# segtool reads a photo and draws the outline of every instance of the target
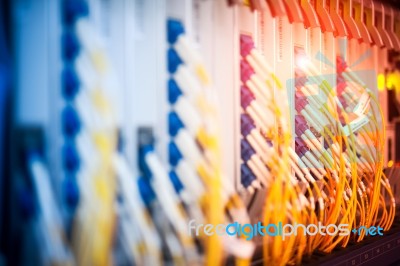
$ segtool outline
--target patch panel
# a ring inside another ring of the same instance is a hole
[[[397,263],[399,259],[393,251],[397,240],[395,212],[400,193],[397,167],[397,120],[388,120],[390,96],[385,87],[395,88],[395,51],[399,49],[398,9],[378,0],[277,0],[228,1],[224,0],[151,0],[147,1],[42,0],[32,3],[8,1],[13,23],[8,26],[13,35],[15,99],[12,120],[16,127],[6,128],[12,139],[9,151],[13,162],[8,171],[13,177],[2,184],[8,184],[11,192],[3,196],[9,216],[1,220],[6,232],[0,250],[8,264],[19,265],[27,261],[50,262],[69,261],[73,264],[119,265],[202,264],[212,265],[235,264],[295,265],[374,264],[384,254],[390,256],[386,263]],[[307,231],[309,226],[335,226],[345,224],[357,232],[343,235]],[[29,146],[40,138],[40,151],[27,159],[18,155]],[[371,238],[359,228],[379,227],[384,230],[384,236]],[[265,234],[254,234],[252,225],[266,224]],[[216,225],[238,227],[235,231],[218,233]],[[267,231],[276,225],[284,226],[283,232]],[[292,235],[294,226],[302,231]],[[55,228],[53,234],[45,228]]]

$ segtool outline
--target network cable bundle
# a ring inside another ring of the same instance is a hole
[[[242,185],[253,193],[255,188],[260,188],[261,185],[266,188],[266,195],[263,220],[263,224],[274,224],[290,222],[302,223],[304,216],[309,210],[306,206],[305,197],[301,197],[301,204],[298,197],[303,196],[299,188],[299,182],[291,176],[290,169],[287,165],[289,161],[298,171],[297,158],[290,146],[290,138],[288,123],[284,120],[271,92],[272,83],[277,82],[281,86],[260,52],[255,47],[251,36],[240,35],[241,60],[240,65],[242,85],[240,89],[242,110],[241,119],[241,156],[242,160],[241,171]],[[280,263],[285,264],[296,257],[294,245],[304,246],[304,239],[293,236],[284,242],[268,237],[263,237],[263,252],[264,260],[273,264]],[[302,251],[298,251],[297,260],[301,257]],[[282,196],[279,191],[285,191]]]
[[[393,222],[396,204],[390,184],[388,179],[382,171],[383,161],[383,153],[385,137],[384,122],[384,118],[377,99],[374,93],[347,65],[343,58],[338,56],[337,69],[338,67],[338,85],[337,90],[342,103],[347,113],[351,113],[357,116],[351,123],[360,123],[356,120],[366,120],[366,122],[361,122],[366,125],[354,131],[356,142],[356,147],[358,174],[361,178],[360,184],[366,187],[367,192],[367,202],[369,202],[369,213],[366,213],[365,222],[373,224],[379,223],[379,226],[387,229]],[[377,219],[378,209],[383,211],[381,219]],[[353,88],[352,92],[348,88]],[[358,100],[354,101],[355,96]]]
[[[204,211],[204,220],[211,224],[217,224],[230,219],[224,215],[224,211],[235,221],[245,222],[249,221],[245,208],[239,197],[234,191],[232,185],[227,183],[221,168],[221,155],[219,139],[218,116],[216,105],[215,92],[211,86],[209,78],[199,53],[194,47],[192,41],[186,36],[183,24],[175,19],[169,19],[167,23],[167,36],[170,47],[167,52],[168,62],[168,70],[171,76],[168,82],[168,99],[174,111],[170,112],[168,119],[169,133],[173,140],[168,144],[170,165],[174,167],[177,174],[190,194],[199,196],[195,200]],[[208,237],[204,239],[205,245],[205,262],[212,264],[222,262],[222,247],[230,254],[237,256],[239,263],[245,263],[251,258],[253,246],[244,240],[226,239],[219,239],[215,237]],[[190,218],[199,218],[195,215]]]
[[[294,111],[293,115],[294,125],[292,139],[295,148],[294,161],[290,163],[294,177],[302,188],[307,187],[307,192],[303,189],[296,187],[299,192],[298,200],[302,199],[311,208],[303,218],[307,224],[351,224],[354,229],[376,226],[388,231],[393,222],[396,205],[388,179],[382,172],[383,160],[384,130],[381,123],[384,119],[375,95],[360,78],[349,69],[343,60],[338,56],[337,69],[338,79],[336,91],[312,63],[303,48],[294,46]],[[300,245],[293,249],[293,256],[283,256],[285,249],[276,249],[278,255],[275,259],[265,252],[263,259],[265,264],[282,265],[289,263],[299,263],[303,253],[308,255],[318,250],[329,254],[337,246],[346,247],[350,241],[360,242],[368,234],[364,231],[357,236],[339,236],[330,234],[311,236],[299,241]],[[254,85],[264,81],[263,87],[271,83],[267,80],[258,80],[252,77],[252,83],[246,83],[251,73],[243,79],[243,70],[249,68],[241,61],[242,81],[248,88],[241,88],[242,102],[245,98],[242,89],[246,92],[253,86],[248,98],[255,101],[247,111],[250,115],[241,117],[242,121],[249,121],[250,116],[254,117],[261,112],[262,104],[253,104],[258,100],[264,98]],[[258,1],[252,1],[243,4],[250,6],[252,10],[264,10],[266,6]],[[247,173],[242,171],[242,184],[254,192],[246,179]],[[247,172],[254,172],[253,176],[262,175],[253,165]],[[242,160],[247,150],[241,139]],[[270,3],[271,13],[279,16],[271,6],[278,6]],[[299,223],[291,216],[291,224]],[[270,212],[266,203],[264,211]],[[291,3],[292,11],[297,5]],[[263,129],[262,123],[256,127]],[[280,241],[274,238],[274,244]],[[264,243],[264,251],[268,245]],[[290,145],[287,149],[292,152]],[[267,198],[270,196],[267,189]]]
[[[305,64],[299,69],[300,74],[296,78],[299,83],[296,87],[296,111],[301,114],[296,115],[296,145],[299,153],[310,161],[319,172],[319,176],[324,183],[324,191],[327,198],[326,202],[327,208],[334,210],[336,205],[342,205],[348,214],[337,216],[333,219],[350,219],[347,221],[355,227],[376,225],[377,213],[374,213],[374,209],[370,209],[376,199],[382,197],[380,188],[381,178],[379,173],[370,180],[364,180],[364,173],[358,169],[360,165],[357,159],[357,142],[355,136],[359,130],[364,128],[365,122],[359,117],[351,120],[338,99],[334,90],[323,80],[316,80],[311,83],[304,79],[322,76],[312,70],[312,64]],[[320,249],[325,249],[329,252],[336,244],[347,245],[349,237],[336,240],[331,239],[324,245],[318,245]],[[393,216],[386,216],[386,209],[380,225],[390,225],[393,221]],[[379,149],[376,153],[377,158],[373,160],[373,164],[383,164],[378,162],[381,158]],[[317,85],[322,92],[312,91],[311,84]],[[361,241],[365,235],[360,234],[356,241]],[[302,75],[301,71],[307,71],[307,76]],[[368,105],[367,101],[358,103]],[[321,99],[323,94],[327,100]],[[309,129],[307,123],[312,125]],[[379,132],[375,131],[380,138]],[[333,218],[328,215],[328,219]]]
[[[115,221],[114,204],[116,185],[112,163],[112,157],[116,150],[117,132],[112,107],[107,97],[108,90],[113,88],[111,68],[100,36],[89,20],[90,12],[88,5],[82,1],[65,1],[63,7],[64,31],[63,40],[63,48],[64,66],[63,75],[64,81],[63,94],[66,100],[66,106],[62,113],[65,142],[63,150],[63,158],[66,176],[65,184],[65,193],[72,212],[71,237],[72,248],[74,252],[76,263],[84,265],[89,263],[100,264],[105,264],[109,261],[112,242],[113,229]]]
[[[1,191],[12,191],[0,196],[0,265],[349,265],[398,264],[400,259],[396,251],[400,245],[399,221],[396,211],[397,187],[400,177],[394,174],[398,158],[388,157],[387,136],[394,138],[393,122],[387,119],[388,97],[375,89],[375,72],[360,71],[356,64],[382,73],[390,55],[400,49],[399,11],[376,0],[293,1],[159,0],[137,1],[41,0],[27,5],[19,1],[4,6],[12,11],[12,23],[4,25],[15,31],[15,61],[13,85],[16,89],[11,129],[6,127],[5,136],[10,135],[10,167],[3,163],[5,175],[0,184]],[[28,39],[34,47],[46,46],[42,71],[27,75],[24,66],[36,57],[22,49]],[[29,93],[29,83],[35,84],[36,94]],[[37,109],[46,115],[42,116],[32,111]],[[37,22],[30,19],[43,15]]]

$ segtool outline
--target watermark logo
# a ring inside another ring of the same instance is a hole
[[[302,234],[305,236],[313,236],[318,234],[323,235],[338,236],[345,236],[352,233],[359,235],[363,232],[368,236],[383,235],[383,228],[379,227],[368,227],[362,226],[356,229],[350,230],[349,224],[340,224],[338,225],[334,224],[324,225],[320,222],[317,224],[308,224],[308,225],[293,223],[295,224],[284,224],[280,222],[276,224],[272,223],[265,225],[261,222],[253,224],[245,223],[247,224],[241,224],[237,222],[226,224],[219,224],[215,225],[211,224],[196,224],[195,220],[190,220],[188,225],[189,235],[192,236],[197,236],[204,235],[209,236],[216,235],[221,236],[225,235],[232,236],[244,236],[246,240],[250,240],[256,236],[264,236],[281,237],[283,241],[290,236]]]
[[[358,235],[362,234],[364,232],[366,236],[374,236],[376,235],[383,236],[383,228],[379,226],[373,226],[369,227],[363,226],[361,226],[357,229],[355,228],[351,230],[352,233]]]

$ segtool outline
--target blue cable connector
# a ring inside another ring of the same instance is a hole
[[[182,23],[180,21],[172,19],[168,19],[167,24],[167,40],[169,44],[173,45],[177,40],[180,35],[185,33],[185,30]]]
[[[176,167],[177,166],[179,162],[183,157],[179,149],[173,141],[171,141],[168,146],[169,158],[169,163],[174,167]]]
[[[150,205],[156,197],[155,193],[152,187],[151,186],[149,179],[144,177],[139,177],[137,183],[138,181],[138,186],[141,197],[146,206],[149,207]]]
[[[176,173],[174,171],[170,171],[169,173],[169,177],[174,187],[175,191],[179,194],[182,189],[184,188],[183,185],[180,180]]]
[[[65,137],[71,138],[75,138],[76,136],[79,132],[81,128],[81,122],[78,114],[75,109],[71,106],[67,105],[64,109],[62,113],[62,130]]]
[[[242,163],[241,166],[241,182],[243,186],[247,188],[248,187],[252,184],[252,182],[256,180],[256,177],[251,170],[247,165],[248,164]]]
[[[66,172],[75,174],[79,169],[80,167],[80,158],[75,146],[75,144],[71,141],[67,141],[64,145],[62,150],[63,166],[63,167]]]
[[[89,14],[89,7],[86,0],[64,0],[62,9],[63,11],[63,22],[67,25],[73,25],[79,18],[88,16]]]
[[[169,79],[168,84],[168,100],[171,105],[175,104],[177,100],[182,94],[182,92],[178,85],[174,79]]]
[[[72,100],[75,98],[79,91],[80,87],[80,81],[78,76],[76,72],[73,67],[67,64],[64,67],[62,74],[62,94],[65,100]]]
[[[181,58],[180,58],[178,54],[173,48],[169,48],[167,52],[168,72],[169,71],[170,74],[174,74],[180,65],[184,63],[183,62]]]
[[[170,136],[175,137],[181,128],[184,128],[184,124],[183,123],[179,117],[176,112],[170,112],[168,116],[168,127]]]

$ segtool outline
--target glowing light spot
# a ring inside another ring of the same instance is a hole
[[[389,90],[394,89],[398,90],[399,88],[400,90],[400,74],[397,72],[392,72],[387,75],[387,78],[386,85]]]
[[[385,78],[384,74],[380,73],[382,74],[378,74],[377,79],[377,86],[379,91],[381,91],[385,90]]]
[[[296,59],[296,65],[301,69],[305,69],[308,65],[310,62],[309,58],[306,56],[302,55],[298,55]]]

